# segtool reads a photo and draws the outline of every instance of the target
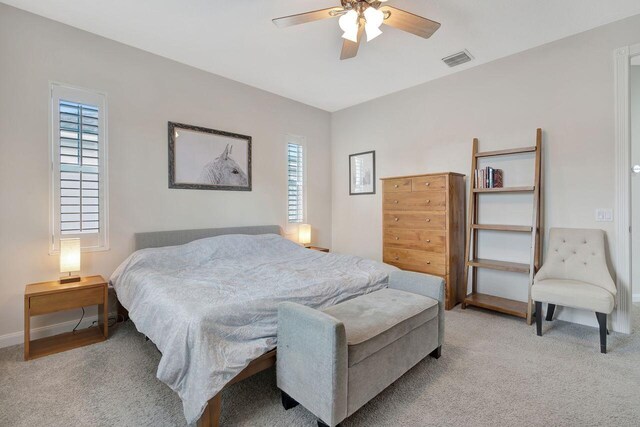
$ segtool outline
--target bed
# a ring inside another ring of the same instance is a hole
[[[322,308],[385,287],[388,273],[396,268],[381,263],[349,255],[329,254],[306,249],[282,237],[279,226],[250,227],[141,233],[135,236],[136,251],[120,265],[111,277],[118,299],[139,331],[153,341],[162,354],[156,376],[175,391],[181,398],[187,423],[205,426],[218,425],[220,413],[220,396],[223,388],[269,367],[275,363],[277,305],[283,301],[293,301],[316,308]]]

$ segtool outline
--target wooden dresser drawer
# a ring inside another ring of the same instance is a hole
[[[400,178],[396,179],[383,180],[383,189],[385,193],[390,192],[411,192],[412,186],[412,182],[411,178]]]
[[[390,247],[384,247],[383,254],[383,259],[385,263],[391,264],[403,269],[441,275],[446,275],[446,264],[444,254],[440,254],[431,252],[407,249],[403,249]]]
[[[76,290],[72,292],[61,292],[53,293],[37,296],[33,296],[29,298],[29,309],[31,315],[36,315],[49,313],[93,305],[104,303],[104,287],[91,288]]]
[[[383,204],[383,208],[386,210],[411,210],[415,211],[428,210],[445,210],[447,201],[446,192],[442,191],[428,191],[423,192],[411,192],[389,193],[384,193]]]
[[[393,228],[414,229],[421,229],[444,230],[446,227],[446,218],[444,212],[385,212],[383,215],[383,222],[385,227]]]
[[[384,246],[399,248],[422,250],[439,253],[444,253],[446,249],[446,235],[445,231],[418,230],[402,229],[388,229],[384,231],[383,242]]]
[[[446,176],[440,175],[435,176],[425,176],[412,178],[412,191],[445,190],[446,188]]]

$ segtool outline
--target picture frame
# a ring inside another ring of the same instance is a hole
[[[376,194],[376,181],[375,158],[375,151],[368,151],[349,155],[349,195],[367,195]]]
[[[251,156],[251,149],[252,137],[234,133],[197,126],[173,122],[168,122],[169,162],[168,168],[169,180],[169,188],[174,189],[218,190],[229,191],[252,191]]]

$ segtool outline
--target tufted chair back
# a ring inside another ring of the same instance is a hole
[[[580,281],[601,287],[615,295],[616,287],[606,264],[604,231],[599,229],[551,228],[547,254],[544,264],[535,277],[535,282],[548,279],[559,279]]]

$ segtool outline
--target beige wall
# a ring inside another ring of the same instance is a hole
[[[133,233],[141,231],[268,224],[284,224],[286,202],[285,133],[307,136],[308,154],[309,221],[314,227],[314,243],[329,245],[331,240],[330,151],[330,117],[329,113],[229,80],[0,4],[0,128],[2,132],[0,165],[0,338],[21,331],[23,323],[23,292],[25,283],[57,279],[58,257],[48,255],[49,188],[48,155],[49,81],[57,81],[106,92],[108,101],[110,228],[110,251],[83,254],[82,273],[108,276],[133,249]],[[250,135],[253,139],[253,192],[178,190],[168,188],[167,167],[167,121],[175,121]],[[36,319],[35,326],[76,318],[78,311],[69,315]]]
[[[640,41],[640,15],[609,25],[340,111],[332,115],[333,197],[333,250],[381,259],[381,196],[379,187],[376,196],[348,196],[348,154],[376,149],[377,175],[381,177],[443,171],[452,171],[469,174],[472,137],[479,137],[481,150],[486,150],[533,145],[536,127],[544,128],[544,187],[546,207],[546,227],[570,227],[602,228],[607,231],[610,249],[615,228],[613,222],[595,222],[595,208],[614,209],[614,94],[613,49]],[[528,195],[501,196],[484,195],[481,222],[506,223],[530,223]],[[526,261],[528,254],[526,236],[509,237],[485,234],[481,238],[482,256],[515,261]],[[501,272],[480,271],[480,291],[526,300],[526,278]],[[530,182],[531,172],[522,156],[510,164],[496,161],[488,163],[505,169],[505,185],[516,185]],[[560,317],[595,325],[595,316],[591,313],[580,313],[565,309],[559,313]]]

